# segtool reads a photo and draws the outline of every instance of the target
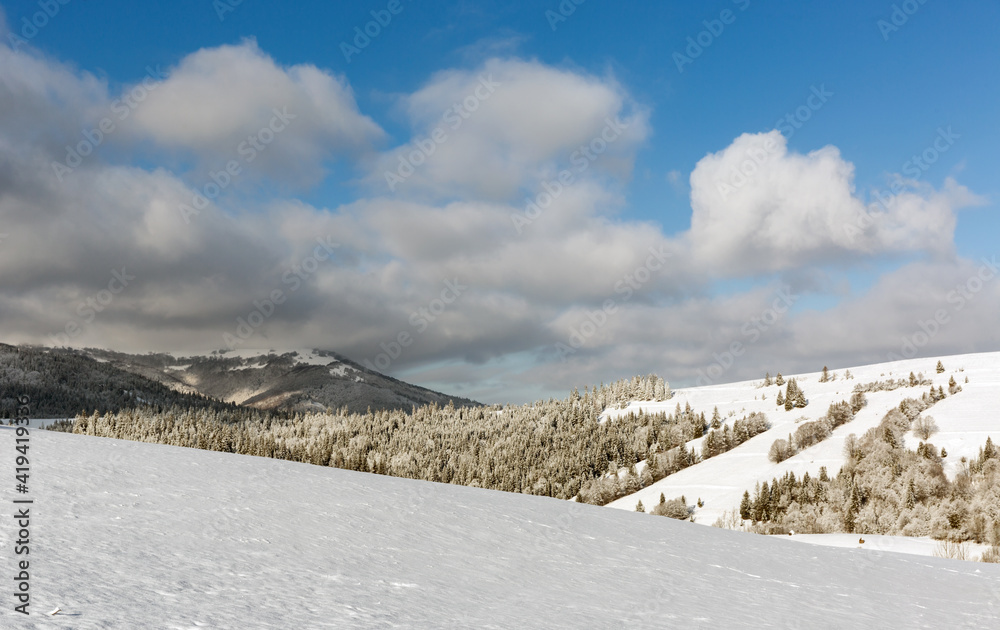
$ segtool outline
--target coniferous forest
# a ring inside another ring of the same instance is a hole
[[[79,416],[74,423],[74,433],[158,443],[290,460],[367,472],[569,499],[579,495],[581,500],[602,504],[610,500],[599,482],[607,475],[661,452],[693,464],[699,459],[684,452],[684,442],[705,433],[705,416],[689,409],[672,414],[628,414],[610,423],[599,419],[603,409],[632,400],[666,400],[670,395],[669,384],[653,374],[573,393],[566,399],[516,406],[465,407],[428,405],[407,412],[392,410],[364,413],[337,412],[295,415],[285,419],[252,409],[184,409],[177,407],[159,413],[147,407]],[[661,476],[674,471],[670,466],[661,468]],[[610,493],[621,497],[619,485]]]

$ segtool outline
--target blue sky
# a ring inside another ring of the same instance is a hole
[[[207,252],[225,230],[186,237],[192,248],[203,247],[187,272],[150,264],[142,295],[125,293],[68,345],[123,345],[130,349],[218,347],[219,333],[304,252],[297,234],[330,228],[356,238],[336,265],[305,280],[306,288],[255,332],[248,344],[325,346],[370,361],[401,332],[412,332],[411,315],[439,295],[442,278],[471,264],[478,281],[386,368],[395,376],[485,400],[524,399],[652,370],[677,383],[692,382],[742,326],[783,283],[800,290],[792,311],[718,380],[755,377],[765,363],[785,370],[884,359],[952,289],[975,273],[979,259],[996,255],[997,215],[998,78],[1000,5],[982,2],[848,2],[826,5],[746,0],[705,3],[508,2],[398,3],[401,8],[366,46],[345,59],[344,46],[391,3],[286,3],[246,0],[220,15],[221,2],[75,2],[67,3],[36,32],[24,25],[42,10],[36,2],[4,3],[8,33],[29,38],[18,54],[61,74],[51,81],[97,82],[104,95],[72,98],[41,89],[69,130],[99,121],[100,103],[134,87],[152,66],[170,70],[157,98],[171,90],[186,119],[168,121],[170,106],[138,106],[142,129],[121,129],[82,170],[122,172],[170,180],[142,186],[201,188],[238,134],[180,140],[169,130],[210,124],[198,116],[224,105],[226,94],[185,90],[184,71],[222,77],[211,52],[238,49],[245,73],[261,70],[259,93],[281,96],[264,64],[292,77],[289,89],[311,89],[294,68],[314,67],[347,90],[315,111],[347,111],[337,130],[320,123],[296,142],[316,141],[305,153],[281,148],[216,202],[221,216],[237,219],[268,265],[251,271],[241,253],[215,265]],[[493,237],[507,243],[489,266],[448,238],[488,238],[497,228],[481,204],[516,212],[563,166],[572,143],[506,139],[530,137],[579,116],[582,139],[600,112],[634,121],[626,135],[577,182],[562,224],[544,228],[554,247],[579,243],[614,268],[606,280],[589,280],[585,261],[563,269],[507,232]],[[438,106],[467,95],[460,86],[492,70],[521,86],[485,107],[527,107],[528,114],[475,116],[413,180],[390,193],[380,176],[409,143],[431,132]],[[49,338],[102,281],[101,273],[71,275],[95,258],[81,257],[5,288],[10,318],[10,337],[29,341]],[[562,361],[551,362],[552,350],[604,296],[620,299],[611,287],[634,266],[628,256],[651,246],[634,235],[654,236],[686,263],[646,284],[612,320]],[[915,197],[863,244],[808,236],[868,203],[902,173]],[[697,204],[693,173],[700,168],[702,191],[727,178],[745,149],[777,127],[784,131],[784,148],[738,196]],[[998,340],[990,315],[998,289],[988,282],[963,326],[951,326],[919,348],[922,353],[996,349]],[[402,246],[388,224],[422,218],[447,222],[440,243]],[[209,277],[232,303],[214,310],[192,309],[189,287]],[[800,225],[793,256],[773,222],[815,202]],[[493,185],[485,162],[476,173],[471,156],[497,155],[510,180]],[[811,338],[848,320],[851,340],[826,345]],[[725,246],[718,230],[728,222],[746,223],[744,236]],[[48,299],[57,314],[41,328],[29,315]],[[667,327],[642,344],[634,331],[660,321]],[[141,248],[122,253],[118,260],[153,260]],[[854,170],[830,190],[822,182],[845,168]],[[793,128],[778,122],[797,111],[809,116]],[[915,170],[913,159],[927,152],[935,161]],[[546,275],[552,286],[523,279],[528,272]],[[527,270],[507,266],[506,256],[529,263]],[[692,230],[693,216],[703,216],[705,230]],[[8,88],[9,104],[27,92]],[[563,110],[543,111],[564,96]],[[837,154],[805,158],[828,147]],[[445,160],[470,168],[447,171]]]

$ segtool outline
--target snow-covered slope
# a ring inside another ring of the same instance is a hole
[[[298,628],[996,628],[1000,622],[1000,566],[859,550],[826,548],[544,498],[377,476],[276,460],[38,431],[32,433],[31,617],[15,614],[11,587],[4,588],[0,627],[89,629]],[[0,540],[9,585],[12,576],[14,523],[7,517],[0,525]],[[14,453],[13,430],[0,429],[0,451]],[[13,497],[13,479],[1,489],[7,506]],[[41,615],[57,606],[64,611],[53,618]]]
[[[848,400],[856,384],[908,377],[911,372],[922,374],[947,391],[949,378],[953,376],[963,391],[936,404],[924,413],[935,419],[941,430],[929,439],[938,447],[946,447],[945,471],[953,476],[961,457],[975,456],[989,435],[1000,441],[1000,352],[942,357],[922,358],[851,368],[852,379],[844,379],[845,370],[834,370],[837,379],[826,383],[819,382],[820,373],[784,375],[785,379],[794,377],[810,402],[806,408],[786,411],[775,404],[779,386],[761,387],[762,380],[676,390],[673,398],[664,402],[634,402],[624,409],[609,410],[606,414],[610,419],[639,409],[670,412],[678,405],[690,404],[696,412],[704,412],[709,419],[716,405],[727,423],[755,411],[764,412],[772,423],[772,428],[734,449],[669,476],[646,488],[611,503],[610,507],[633,510],[640,499],[646,507],[656,504],[662,492],[668,500],[684,495],[690,504],[702,498],[705,507],[695,510],[695,521],[711,525],[724,511],[736,508],[745,490],[752,492],[756,483],[771,480],[790,470],[799,476],[808,471],[814,477],[824,465],[833,476],[844,463],[843,440],[852,433],[860,435],[877,425],[886,412],[908,397],[920,397],[929,387],[905,387],[887,392],[867,393],[868,405],[850,422],[835,429],[831,437],[778,464],[768,461],[768,452],[773,441],[794,432],[801,422],[822,418],[831,403]],[[934,371],[939,358],[946,369],[940,375]],[[917,440],[909,433],[907,440],[909,448],[915,448]],[[688,444],[701,451],[700,439]]]

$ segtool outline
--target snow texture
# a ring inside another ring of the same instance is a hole
[[[9,587],[0,611],[0,628],[121,628],[126,629],[273,628],[1000,628],[1000,566],[865,550],[828,548],[552,499],[379,476],[269,459],[42,431],[32,431],[31,617],[17,614]],[[12,576],[14,523],[7,517],[0,522],[0,539],[8,582]],[[13,430],[0,429],[0,450],[14,454]],[[0,492],[9,509],[14,496],[12,479]]]

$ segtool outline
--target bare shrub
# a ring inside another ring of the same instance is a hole
[[[774,463],[779,463],[787,459],[795,454],[794,447],[788,440],[779,438],[771,445],[768,456],[770,461]]]
[[[992,546],[984,551],[980,557],[980,561],[986,563],[1000,563],[1000,546]]]
[[[960,543],[947,540],[940,540],[933,553],[935,557],[961,560],[966,561],[970,560],[969,548],[967,543]]]
[[[939,431],[939,428],[932,416],[919,416],[914,422],[912,426],[914,434],[919,438],[924,441],[928,440],[930,436]]]

